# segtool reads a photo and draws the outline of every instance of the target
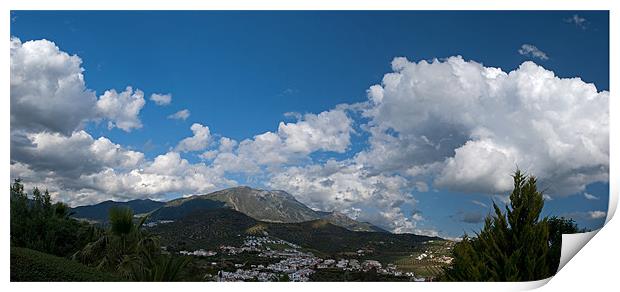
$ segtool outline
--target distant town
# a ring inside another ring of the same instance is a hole
[[[218,273],[206,277],[213,281],[277,281],[285,276],[288,281],[304,282],[311,280],[311,276],[320,270],[327,270],[345,272],[359,272],[366,273],[373,272],[378,274],[406,278],[410,281],[430,281],[433,277],[425,277],[401,270],[396,264],[390,263],[383,265],[380,261],[371,259],[343,258],[322,258],[315,256],[312,252],[304,251],[297,245],[284,240],[272,238],[268,236],[246,236],[242,245],[237,247],[225,245],[220,246],[218,251],[200,249],[192,251],[182,250],[177,252],[181,255],[200,257],[211,259],[210,264]],[[252,254],[259,257],[280,260],[274,263],[266,265],[260,264],[249,264],[242,262],[234,263],[235,271],[226,271],[217,267],[221,264],[217,261],[217,254],[234,255],[239,255],[244,253]],[[434,262],[440,265],[448,265],[452,262],[452,258],[446,255],[438,255],[432,250],[426,250],[415,257],[411,256],[417,262]],[[372,250],[358,249],[355,256],[364,257],[372,254]],[[445,249],[450,250],[451,246]]]

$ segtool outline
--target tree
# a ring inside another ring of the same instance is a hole
[[[548,219],[549,229],[550,261],[549,266],[554,272],[558,270],[561,253],[562,234],[570,234],[584,232],[588,230],[580,229],[573,219],[569,219],[562,217],[558,217],[554,216],[549,218]]]
[[[505,213],[494,203],[494,214],[487,216],[482,230],[473,238],[466,237],[456,245],[453,251],[454,260],[452,265],[445,270],[442,280],[457,281],[529,281],[542,279],[552,276],[557,269],[554,258],[558,242],[556,235],[550,236],[550,225],[554,228],[553,233],[561,232],[565,226],[554,220],[552,225],[547,218],[539,218],[544,204],[542,193],[537,190],[535,177],[525,175],[518,169],[513,176],[514,188],[510,195],[510,206],[505,206]]]
[[[81,250],[74,254],[73,258],[83,263],[105,271],[116,272],[129,280],[138,281],[173,281],[177,279],[180,271],[188,262],[186,257],[173,258],[169,255],[162,255],[158,238],[140,229],[148,217],[143,217],[136,223],[131,209],[126,207],[114,207],[109,210],[109,228],[95,241],[88,244]]]
[[[24,190],[24,186],[19,178],[10,186],[10,242],[12,246],[24,247],[60,256],[67,256],[73,254],[88,242],[92,241],[92,235],[96,227],[69,217],[69,207],[61,203],[52,203],[50,193],[46,190],[42,193],[37,187],[32,190],[32,200]]]
[[[32,200],[25,191],[21,180],[16,179],[10,187],[10,242],[11,246],[23,247],[64,257],[73,255],[73,259],[97,268],[122,275],[128,280],[139,281],[172,281],[177,279],[180,271],[188,262],[188,257],[174,257],[162,254],[158,238],[145,232],[141,228],[147,217],[142,218],[136,223],[131,209],[125,208],[110,209],[110,227],[107,231],[97,226],[71,218],[70,207],[60,202],[52,203],[50,193],[46,190],[42,193],[37,187],[32,190]]]

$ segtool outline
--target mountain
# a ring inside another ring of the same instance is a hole
[[[150,213],[149,222],[153,222],[161,220],[177,220],[195,211],[216,209],[226,207],[244,214],[258,221],[280,223],[296,223],[323,219],[335,225],[354,231],[388,232],[367,222],[358,222],[341,213],[316,211],[296,200],[294,196],[284,191],[271,191],[255,189],[249,187],[241,186],[222,190],[207,194],[175,199],[168,202],[161,202],[150,200],[136,200],[125,202],[106,201],[95,205],[77,207],[72,209],[75,218],[80,218],[103,223],[107,222],[109,209],[114,206],[125,206],[130,208],[137,214]]]
[[[293,223],[283,223],[267,222],[256,220],[242,213],[229,208],[217,208],[195,211],[170,223],[156,225],[148,230],[160,236],[162,244],[172,249],[179,250],[216,249],[221,245],[239,245],[247,235],[267,235],[297,244],[304,248],[311,249],[326,254],[333,254],[347,252],[355,252],[360,249],[373,250],[379,253],[396,251],[401,252],[415,249],[422,243],[431,240],[441,240],[440,238],[423,236],[411,234],[395,234],[384,232],[366,232],[352,231],[333,224],[326,220],[322,219]]]
[[[328,221],[336,226],[340,226],[352,231],[382,232],[389,232],[372,224],[368,222],[363,222],[357,221],[340,212],[321,212],[321,218]]]
[[[312,220],[318,218],[317,213],[305,205],[298,201],[291,195],[283,191],[273,191],[259,190],[247,187],[235,187],[208,194],[205,198],[215,201],[223,202],[227,206],[235,210],[245,214],[257,220],[271,222],[300,222]]]
[[[182,217],[192,211],[204,208],[209,209],[225,206],[242,213],[256,220],[267,222],[282,223],[297,223],[320,219],[324,219],[336,225],[355,231],[387,232],[386,231],[369,223],[356,221],[341,213],[316,211],[296,200],[294,196],[284,191],[271,191],[255,189],[243,186],[226,189],[208,194],[173,200],[152,214],[151,220],[174,220]]]
[[[124,202],[117,202],[109,200],[94,205],[80,206],[71,209],[74,218],[87,219],[92,221],[96,221],[100,223],[107,223],[109,209],[113,207],[128,207],[133,210],[134,214],[141,214],[150,212],[163,206],[167,203],[146,199],[140,199]]]

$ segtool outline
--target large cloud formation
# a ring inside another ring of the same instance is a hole
[[[109,199],[160,198],[170,194],[183,195],[202,193],[236,185],[236,181],[226,178],[229,172],[256,173],[262,169],[301,160],[311,153],[317,151],[345,152],[350,142],[351,121],[343,111],[327,111],[317,115],[308,113],[295,123],[280,123],[276,132],[268,132],[240,142],[222,136],[217,143],[212,143],[213,138],[208,126],[196,123],[191,126],[192,136],[179,141],[177,148],[148,160],[143,153],[128,149],[104,137],[94,138],[83,129],[87,122],[107,122],[108,129],[118,128],[127,132],[143,127],[138,115],[145,104],[144,91],[128,87],[123,91],[107,90],[99,97],[85,85],[81,58],[62,51],[52,42],[45,40],[22,42],[16,38],[11,38],[11,178],[21,177],[27,183],[49,188],[55,200],[62,200],[74,205],[92,203]],[[217,147],[200,156],[212,162],[190,163],[181,153],[207,150],[211,146]],[[159,96],[153,100],[159,104],[167,104],[171,99]],[[187,118],[187,113],[179,118]]]
[[[369,127],[372,134],[370,150],[359,154],[356,160],[378,171],[392,171],[417,174],[432,173],[436,187],[465,192],[495,193],[508,191],[511,187],[510,174],[517,166],[537,176],[552,195],[566,195],[582,191],[588,183],[607,180],[609,163],[609,120],[608,107],[609,93],[605,91],[598,92],[595,86],[584,82],[578,78],[561,78],[532,62],[525,62],[517,69],[507,73],[497,68],[490,68],[457,56],[431,62],[411,62],[403,58],[396,58],[392,63],[393,72],[385,75],[382,84],[369,88],[369,102],[363,114],[371,119]]]
[[[23,129],[36,131],[45,130],[69,134],[75,129],[81,126],[84,121],[92,117],[97,99],[94,92],[86,88],[80,58],[61,51],[53,43],[46,40],[30,41],[23,44],[18,38],[11,38],[10,54],[11,58],[10,66],[11,76],[10,80],[11,100],[11,130]]]
[[[242,172],[256,174],[259,170],[266,168],[273,170],[290,164],[303,162],[308,160],[308,155],[317,151],[343,153],[347,150],[351,142],[350,136],[354,131],[352,127],[353,120],[341,109],[333,109],[316,114],[306,114],[294,123],[288,123],[280,122],[276,132],[267,132],[255,136],[251,139],[246,139],[240,142],[234,150],[230,147],[217,153],[210,152],[205,155],[214,157],[214,165],[231,172]],[[237,142],[224,140],[225,142],[237,144]]]
[[[397,233],[406,232],[436,236],[438,232],[422,229],[417,226],[418,221],[423,220],[419,214],[406,215],[402,207],[414,208],[417,202],[411,194],[411,183],[404,177],[396,175],[371,174],[361,165],[347,161],[328,160],[325,164],[321,165],[314,164],[302,167],[290,167],[285,170],[274,175],[267,184],[274,189],[283,189],[297,195],[302,202],[318,210],[337,211],[345,214],[352,218],[371,222]]]
[[[433,234],[416,226],[420,219],[417,214],[405,215],[402,207],[414,208],[416,203],[413,197],[415,193],[429,191],[428,181],[433,187],[464,193],[502,194],[512,188],[511,174],[518,167],[538,177],[541,185],[550,195],[559,196],[580,193],[590,183],[608,180],[609,156],[608,91],[598,92],[594,85],[586,83],[578,78],[561,78],[532,62],[525,62],[517,69],[507,73],[498,68],[485,67],[481,64],[457,56],[443,60],[411,62],[404,58],[395,58],[392,64],[393,72],[385,75],[381,84],[368,88],[368,102],[349,107],[360,111],[370,121],[362,126],[369,134],[369,148],[359,152],[352,158],[337,162],[331,160],[324,164],[290,168],[272,176],[269,183],[271,187],[287,190],[299,196],[302,201],[313,207],[330,210],[334,209],[351,214],[352,210],[364,210],[355,214],[364,220],[369,220],[394,231]]]
[[[183,139],[173,148],[152,158],[102,137],[94,138],[83,129],[86,123],[104,121],[110,127],[128,132],[143,127],[139,115],[145,104],[143,91],[129,87],[123,91],[107,90],[100,96],[86,87],[80,58],[63,52],[51,42],[44,40],[23,42],[11,38],[11,178],[21,177],[28,183],[49,188],[55,198],[76,205],[98,202],[108,199],[158,198],[203,193],[237,185],[238,180],[258,186],[286,190],[313,208],[329,211],[340,211],[354,218],[371,222],[396,232],[412,232],[436,235],[435,231],[421,228],[419,223],[425,220],[417,210],[417,194],[437,189],[495,195],[511,189],[510,175],[517,166],[539,177],[541,185],[552,196],[582,193],[587,184],[608,180],[609,154],[608,94],[577,78],[561,78],[532,62],[526,62],[509,73],[455,56],[442,60],[412,62],[404,58],[394,58],[391,72],[384,75],[381,84],[369,86],[367,102],[337,106],[319,113],[295,114],[296,122],[279,122],[273,130],[239,141],[211,132],[208,126],[196,123],[191,126],[192,136]],[[352,134],[364,139],[362,147],[353,147]],[[186,119],[190,113],[181,111],[170,118]]]
[[[42,131],[57,132],[69,136],[74,130],[83,128],[84,122],[103,119],[107,120],[109,128],[117,127],[128,132],[133,129],[143,127],[138,116],[145,103],[143,92],[127,87],[125,91],[118,93],[114,90],[108,90],[98,98],[93,90],[88,89],[85,84],[81,59],[75,55],[70,55],[60,50],[53,42],[46,40],[27,41],[23,43],[17,38],[12,37],[10,43],[11,69],[11,132],[24,131],[31,132]]]

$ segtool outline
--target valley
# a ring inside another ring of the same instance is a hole
[[[374,280],[399,281],[432,281],[451,260],[450,255],[454,242],[439,238],[410,234],[393,234],[366,222],[359,222],[339,213],[312,210],[286,192],[257,190],[246,187],[238,187],[209,194],[179,199],[164,203],[127,202],[119,203],[126,207],[150,205],[153,209],[136,211],[136,220],[146,215],[144,230],[158,237],[163,251],[177,257],[187,257],[191,259],[183,274],[183,279],[189,281],[366,281]],[[105,208],[95,205],[90,208],[81,206],[79,214],[89,214],[93,216],[79,219],[93,221],[102,218]],[[105,207],[111,207],[111,203],[105,201]]]

